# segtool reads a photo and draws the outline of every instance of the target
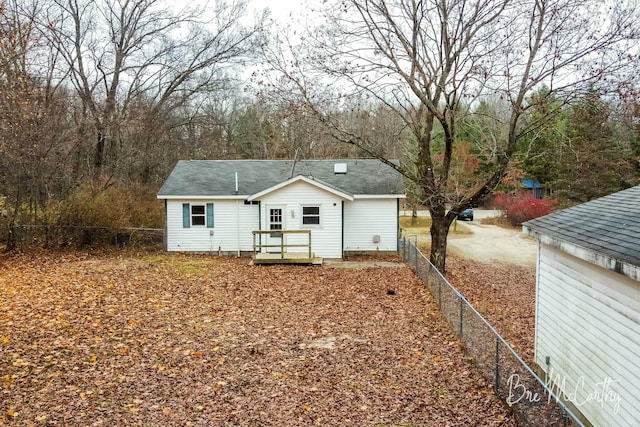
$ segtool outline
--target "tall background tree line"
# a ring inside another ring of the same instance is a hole
[[[0,237],[12,247],[16,224],[162,227],[162,210],[154,195],[178,159],[301,158],[374,156],[384,160],[401,159],[401,168],[416,201],[430,208],[440,234],[431,236],[444,245],[431,258],[445,266],[447,229],[456,211],[480,199],[508,175],[537,178],[552,194],[570,203],[584,201],[637,183],[640,175],[640,102],[637,96],[638,19],[630,4],[602,14],[609,27],[596,30],[587,6],[570,1],[474,1],[418,2],[409,0],[320,2],[312,14],[319,26],[294,42],[285,29],[273,27],[268,14],[251,12],[243,0],[174,9],[162,0],[1,0],[0,13]],[[589,38],[589,45],[580,44],[579,37]]]

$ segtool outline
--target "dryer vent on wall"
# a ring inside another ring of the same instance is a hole
[[[381,239],[380,240],[380,235],[373,235],[372,241],[374,242],[372,243],[379,243]]]

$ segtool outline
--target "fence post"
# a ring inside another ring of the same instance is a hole
[[[408,245],[410,244],[409,240],[406,236],[404,237],[403,238],[403,258],[405,261],[405,263],[408,259],[409,252],[410,248]]]
[[[494,389],[494,393],[497,395],[499,391],[499,344],[500,342],[498,336],[496,336],[495,360],[495,370]]]
[[[458,291],[457,295],[459,298],[460,304],[459,323],[459,337],[462,338],[463,334],[463,296]]]
[[[403,259],[405,259],[406,261],[407,256],[407,252],[409,248],[407,247],[408,243],[408,240],[406,236],[404,236],[403,239]]]
[[[442,308],[442,281],[440,280],[438,280],[438,305],[441,310]]]

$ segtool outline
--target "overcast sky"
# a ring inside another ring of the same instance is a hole
[[[302,18],[305,10],[308,10],[309,4],[314,3],[314,1],[294,0],[250,0],[250,6],[257,10],[268,9],[271,11],[271,17],[275,20],[282,24],[286,24],[292,21],[297,22]]]

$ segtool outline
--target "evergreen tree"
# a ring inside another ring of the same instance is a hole
[[[574,202],[583,202],[615,192],[630,186],[633,175],[633,169],[628,151],[616,140],[612,125],[609,119],[612,108],[610,103],[602,99],[596,91],[591,91],[569,110],[568,134],[570,140],[569,153],[562,159],[558,173],[558,188],[560,196]]]

